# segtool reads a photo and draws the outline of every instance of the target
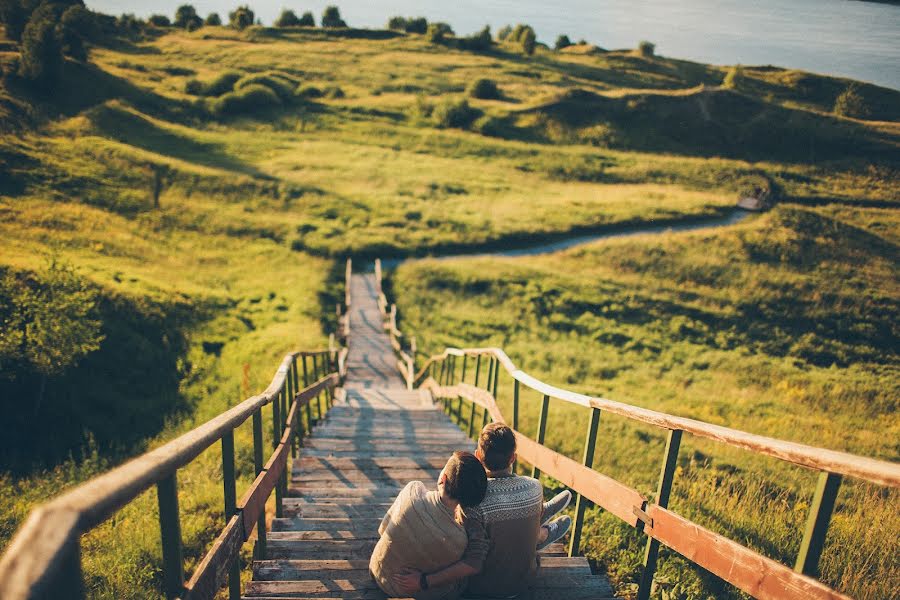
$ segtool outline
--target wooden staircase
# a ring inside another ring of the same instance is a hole
[[[283,518],[273,519],[267,543],[267,556],[253,564],[253,581],[244,587],[244,598],[327,598],[372,599],[385,597],[368,573],[368,561],[376,542],[378,524],[396,495],[409,481],[420,480],[433,490],[439,473],[453,450],[473,450],[475,444],[434,405],[428,392],[409,391],[396,368],[396,360],[377,305],[376,281],[372,275],[353,275],[351,282],[350,332],[347,380],[325,420],[317,426],[307,439],[292,467],[290,486],[283,502]],[[614,594],[606,578],[592,574],[587,559],[581,557],[567,558],[562,544],[554,544],[541,554],[541,567],[533,598],[550,600],[611,598]]]

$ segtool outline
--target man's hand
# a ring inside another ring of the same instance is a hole
[[[392,575],[392,579],[395,585],[402,594],[411,595],[421,590],[420,585],[421,572],[414,569],[403,569],[400,573]]]

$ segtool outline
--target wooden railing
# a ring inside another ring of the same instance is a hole
[[[239,551],[256,528],[255,556],[265,557],[266,537],[265,503],[274,490],[276,518],[282,516],[282,498],[287,490],[287,458],[294,455],[313,424],[322,418],[333,401],[335,388],[344,378],[347,348],[336,349],[332,337],[329,350],[293,352],[285,356],[267,389],[172,441],[98,477],[33,510],[0,560],[0,596],[3,600],[81,598],[84,594],[80,562],[80,536],[98,526],[150,487],[156,485],[162,546],[164,591],[168,598],[210,599],[227,583],[231,600],[240,598]],[[226,525],[187,582],[184,576],[177,481],[178,470],[215,443],[221,443]],[[252,417],[253,449],[256,479],[239,500],[236,492],[234,430]],[[262,408],[271,403],[273,451],[264,463]]]
[[[647,535],[638,599],[645,600],[650,596],[660,543],[754,597],[768,599],[843,599],[848,598],[814,578],[818,573],[818,564],[842,477],[852,477],[883,486],[900,487],[900,468],[898,464],[766,437],[601,398],[578,394],[546,384],[517,368],[501,348],[450,349],[429,358],[414,379],[452,410],[450,403],[456,399],[458,420],[462,421],[462,399],[471,403],[467,428],[472,434],[475,405],[484,408],[482,426],[489,418],[510,424],[516,435],[519,457],[533,466],[532,476],[544,472],[560,481],[577,493],[575,516],[568,554],[579,554],[586,498]],[[685,433],[819,471],[820,475],[794,570],[666,509],[672,489],[681,438]],[[668,436],[662,459],[656,496],[653,503],[633,489],[593,469],[594,446],[602,410],[667,431]],[[582,463],[578,462],[543,446],[550,399],[556,399],[591,409]],[[519,393],[522,385],[543,395],[535,440],[519,432]],[[512,419],[508,422],[496,403],[501,366],[512,380]],[[469,358],[474,360],[474,384],[464,383]],[[461,359],[462,374],[457,378],[457,361]],[[486,358],[486,374],[481,368]]]
[[[415,374],[415,359],[417,352],[417,345],[415,336],[407,338],[397,326],[397,309],[395,304],[389,304],[382,289],[382,271],[380,259],[375,259],[375,279],[377,288],[378,304],[384,327],[388,332],[392,346],[398,359],[397,366],[407,385],[408,389],[413,389]]]

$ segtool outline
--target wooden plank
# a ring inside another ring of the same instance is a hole
[[[745,592],[761,600],[850,600],[849,597],[831,589],[815,579],[797,573],[785,565],[761,555],[725,537],[704,528],[666,509],[650,504],[645,511],[652,520],[652,526],[645,526],[644,531],[655,539]]]
[[[634,508],[640,508],[646,500],[638,492],[569,458],[538,444],[519,432],[515,432],[517,443],[517,453],[519,458],[537,466],[544,472],[550,475],[632,526],[636,525],[638,520],[633,511]]]
[[[401,457],[380,457],[367,459],[363,458],[337,458],[305,457],[301,455],[293,464],[296,470],[326,468],[340,470],[360,468],[379,468],[387,470],[413,468],[434,469],[441,470],[446,463],[446,459],[423,456],[419,458]]]
[[[241,499],[238,504],[244,523],[244,531],[247,537],[252,530],[253,525],[264,511],[266,502],[278,481],[282,470],[284,469],[289,451],[289,444],[281,441],[261,473],[257,477]],[[286,431],[286,437],[290,431]]]
[[[229,569],[239,555],[242,544],[246,539],[243,520],[239,514],[233,516],[200,563],[186,586],[188,600],[213,599],[228,577]]]

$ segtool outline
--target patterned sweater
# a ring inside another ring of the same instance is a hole
[[[462,559],[475,568],[481,568],[481,572],[469,578],[466,594],[497,597],[509,597],[523,593],[536,575],[536,545],[539,532],[543,503],[543,493],[541,483],[535,479],[510,474],[489,479],[485,498],[479,506],[466,512],[468,518],[482,520],[488,539],[488,549],[481,565],[474,557],[467,556]]]

